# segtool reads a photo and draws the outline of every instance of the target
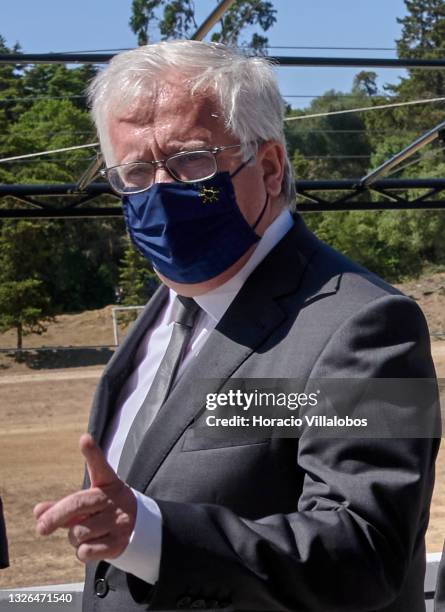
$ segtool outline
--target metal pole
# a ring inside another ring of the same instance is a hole
[[[436,60],[432,59],[390,58],[314,57],[284,56],[267,56],[276,66],[287,67],[295,66],[306,67],[310,66],[317,67],[362,67],[385,68],[408,68],[445,69],[445,59]],[[98,54],[41,53],[43,54],[0,54],[0,65],[5,63],[12,64],[60,63],[71,64],[77,63],[88,64],[107,63],[116,53]],[[195,33],[192,38],[197,40],[205,35],[217,21],[218,17],[210,21],[211,15]],[[234,0],[226,0],[225,5],[231,4]]]
[[[110,310],[112,310],[113,329],[114,339],[114,343],[116,347],[119,346],[119,342],[118,327],[116,317],[116,308],[114,307]]]
[[[57,63],[76,64],[74,63],[91,64],[107,63],[115,54],[113,53],[100,54],[84,53],[42,53],[20,54],[14,54],[0,54],[0,63],[26,64],[47,63],[45,64]]]
[[[102,195],[108,195],[113,196],[117,203],[119,197],[113,193],[110,186],[105,182],[95,182],[90,184],[80,193],[75,183],[51,184],[0,184],[0,199],[7,196],[20,198],[42,196],[79,196],[88,195],[95,197]],[[374,187],[384,189],[436,189],[445,192],[445,178],[406,179],[387,178],[389,179],[379,179]],[[332,191],[355,190],[362,179],[358,178],[350,178],[346,179],[326,180],[299,180],[295,181],[297,192],[308,191]]]
[[[389,171],[401,162],[410,157],[420,149],[436,139],[445,128],[445,121],[443,121],[414,141],[402,150],[376,168],[362,178],[359,183],[361,187],[367,187]]]
[[[0,183],[0,197],[11,196],[17,197],[54,196],[68,195],[72,196],[88,194],[95,196],[106,194],[114,195],[108,183],[97,182],[95,183],[90,183],[80,194],[76,183],[50,184],[16,184]],[[119,196],[115,196],[117,200]]]
[[[77,190],[82,191],[97,177],[99,170],[103,164],[104,159],[101,153],[99,153],[96,159],[91,162],[80,178],[77,184]]]
[[[191,37],[192,40],[202,40],[213,27],[226,11],[233,4],[235,0],[222,0],[220,3],[198,28],[195,32]]]
[[[309,66],[320,67],[363,67],[386,68],[416,68],[439,69],[445,68],[445,60],[441,59],[436,60],[424,59],[400,58],[379,58],[323,57],[308,57],[272,56],[268,56],[268,59],[281,66],[296,66],[305,67]]]

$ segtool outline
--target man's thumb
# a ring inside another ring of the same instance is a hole
[[[110,484],[118,479],[117,475],[106,460],[102,451],[98,446],[90,434],[83,434],[80,439],[79,443],[80,449],[85,458],[91,484],[92,487],[98,486],[102,486]]]

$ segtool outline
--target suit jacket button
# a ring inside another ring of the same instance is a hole
[[[190,607],[193,609],[204,609],[208,606],[206,606],[206,601],[202,599],[197,599],[196,601],[195,599]]]
[[[109,586],[107,580],[103,578],[102,578],[95,580],[95,593],[98,597],[103,598],[106,596],[109,590]]]
[[[177,609],[189,609],[191,605],[192,601],[192,598],[188,596],[184,596],[176,602],[176,605]]]

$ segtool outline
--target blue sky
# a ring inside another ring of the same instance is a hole
[[[9,45],[19,42],[24,52],[55,52],[126,48],[136,46],[136,38],[128,26],[131,9],[131,0],[77,0],[73,1],[41,0],[16,0],[4,3],[1,14],[0,31]],[[395,18],[405,15],[405,6],[402,0],[274,0],[274,6],[277,11],[277,23],[268,32],[270,46],[394,47],[394,41],[400,34],[400,27]],[[330,68],[278,68],[277,73],[283,95],[318,95],[329,89],[344,91],[350,90],[353,77],[360,69]],[[291,50],[271,50],[270,54],[375,57],[395,57],[395,51]],[[217,3],[212,0],[195,0],[199,20],[204,18]],[[397,82],[400,71],[378,69],[379,83]],[[303,107],[310,101],[306,98],[288,98],[294,107]]]

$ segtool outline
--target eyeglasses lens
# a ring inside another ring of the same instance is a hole
[[[177,180],[189,182],[208,178],[216,172],[216,161],[214,156],[211,152],[203,151],[196,151],[171,157],[167,160],[166,165],[168,169]]]
[[[209,151],[196,151],[192,152],[180,153],[169,158],[165,162],[165,167],[174,179],[184,182],[190,182],[208,179],[216,173],[217,169],[216,160],[214,154]],[[136,162],[113,167],[108,169],[107,173],[107,177],[110,184],[115,191],[121,194],[129,194],[143,191],[151,186],[155,179],[155,167],[152,163]]]
[[[109,169],[107,175],[110,184],[118,193],[131,193],[141,191],[147,188],[152,184],[154,175],[153,167],[150,164],[136,163],[134,164],[128,164]]]

